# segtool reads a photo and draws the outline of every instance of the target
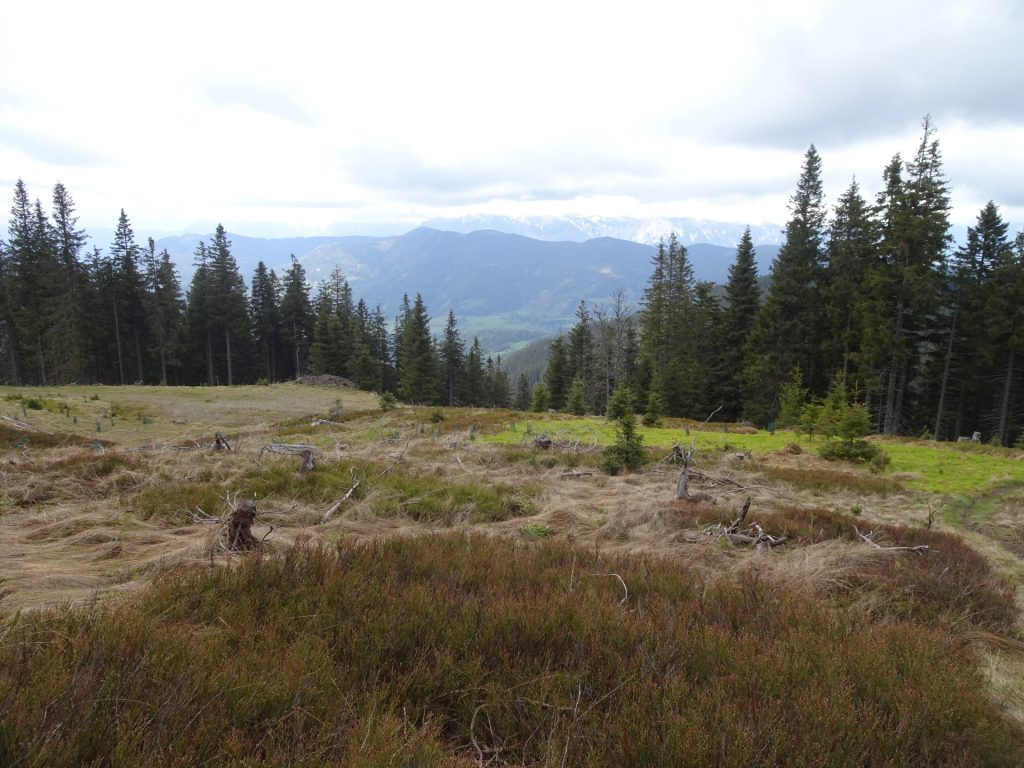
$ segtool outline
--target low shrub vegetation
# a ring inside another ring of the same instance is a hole
[[[326,549],[292,549],[280,557],[246,558],[230,569],[186,568],[167,573],[134,602],[19,616],[0,638],[0,765],[377,765],[466,766],[488,761],[521,765],[609,766],[642,765],[951,765],[1018,766],[1024,761],[1023,736],[984,695],[978,672],[955,635],[911,621],[866,621],[863,614],[801,598],[750,572],[711,582],[679,565],[642,557],[608,557],[547,541],[517,543],[483,537],[432,536]]]

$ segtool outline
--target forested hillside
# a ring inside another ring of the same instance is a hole
[[[926,118],[920,143],[910,161],[897,154],[883,171],[884,188],[871,202],[854,180],[829,208],[822,187],[821,160],[813,144],[806,154],[780,251],[772,263],[766,292],[748,229],[740,242],[724,288],[696,279],[692,254],[673,236],[654,251],[640,313],[621,290],[613,300],[589,303],[552,277],[549,261],[559,247],[583,248],[583,243],[541,243],[525,261],[516,258],[518,237],[479,232],[480,238],[418,229],[405,238],[425,266],[438,249],[455,259],[460,285],[475,268],[492,282],[480,301],[508,310],[532,300],[516,276],[524,270],[546,275],[533,304],[579,305],[569,334],[552,342],[542,382],[553,409],[565,409],[575,381],[586,411],[604,412],[616,386],[630,386],[638,408],[699,418],[721,406],[721,416],[767,424],[779,418],[779,394],[786,385],[803,397],[823,397],[835,380],[871,409],[878,432],[952,437],[977,430],[1002,445],[1020,434],[1021,347],[1024,342],[1024,233],[1012,239],[995,203],[986,204],[963,244],[955,248],[950,235],[950,190],[934,130]],[[123,210],[109,251],[88,250],[71,196],[61,183],[54,187],[50,214],[17,182],[6,243],[0,244],[0,380],[18,384],[104,383],[227,384],[285,380],[310,372],[347,376],[362,388],[399,395],[410,402],[526,406],[533,400],[528,376],[511,381],[477,341],[464,339],[453,310],[439,334],[420,291],[384,300],[378,285],[372,306],[356,296],[342,271],[321,259],[316,268],[323,279],[311,287],[304,264],[295,258],[279,273],[260,260],[247,287],[223,227],[194,247],[191,283],[184,287],[169,250],[138,242]],[[403,261],[396,256],[383,284],[398,294]],[[616,277],[588,262],[576,267],[607,281]]]
[[[770,268],[770,285],[762,295],[749,232],[741,241],[721,300],[708,282],[696,281],[687,249],[673,238],[659,246],[639,316],[615,320],[615,309],[581,307],[575,327],[550,347],[544,378],[554,408],[562,407],[574,381],[587,395],[587,409],[604,413],[610,392],[621,383],[632,387],[637,409],[702,419],[720,406],[719,417],[794,425],[781,410],[780,393],[787,391],[798,403],[823,398],[835,383],[870,408],[878,433],[928,435],[947,440],[979,430],[985,440],[1006,446],[1021,436],[1021,351],[1024,340],[1024,232],[1012,239],[994,201],[983,207],[963,244],[954,248],[950,234],[950,185],[944,174],[938,140],[927,118],[919,146],[910,161],[897,154],[884,170],[884,188],[872,202],[864,198],[855,179],[830,208],[825,204],[819,156],[813,144],[806,153],[782,247]]]

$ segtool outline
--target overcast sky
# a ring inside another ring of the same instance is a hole
[[[784,222],[804,151],[813,142],[822,156],[827,197],[831,204],[855,174],[867,193],[877,192],[882,169],[896,152],[913,156],[923,114],[933,115],[953,192],[955,223],[971,224],[984,202],[993,198],[1017,229],[1024,223],[1024,5],[1019,0],[718,3],[622,2],[481,2],[222,2],[77,2],[5,2],[0,9],[0,185],[10,191],[19,175],[45,204],[58,179],[71,191],[84,225],[112,228],[123,206],[138,232],[187,230],[217,221],[242,234],[319,234],[343,231],[346,222],[407,223],[468,213],[702,217],[745,223]]]

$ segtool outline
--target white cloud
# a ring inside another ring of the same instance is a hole
[[[86,224],[112,226],[123,205],[139,229],[173,229],[211,218],[255,234],[261,224],[318,233],[345,221],[409,221],[462,212],[690,216],[754,222],[783,220],[807,144],[818,145],[832,201],[856,174],[867,194],[876,191],[882,168],[894,153],[913,154],[923,113],[936,116],[959,223],[969,223],[990,197],[1018,227],[1024,220],[1019,181],[1024,175],[1024,103],[1015,80],[1024,69],[1024,51],[1014,40],[1023,20],[1013,0],[939,5],[921,2],[703,4],[526,1],[513,4],[466,2],[288,3],[90,3],[4,4],[0,18],[0,167],[45,199],[57,179],[68,185]]]

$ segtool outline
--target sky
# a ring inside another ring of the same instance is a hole
[[[821,155],[827,201],[832,204],[855,176],[866,195],[878,192],[882,170],[895,153],[913,157],[925,113],[933,117],[952,191],[954,224],[969,225],[986,202],[993,199],[1016,231],[1024,222],[1024,4],[1018,0],[692,3],[552,0],[504,2],[221,2],[53,2],[0,5],[0,185],[10,190],[19,176],[46,205],[57,180],[69,189],[84,226],[113,228],[123,207],[138,233],[196,232],[220,221],[234,233],[260,236],[332,234],[415,225],[430,218],[477,214],[690,217],[742,223],[784,223],[805,150],[813,142]]]

